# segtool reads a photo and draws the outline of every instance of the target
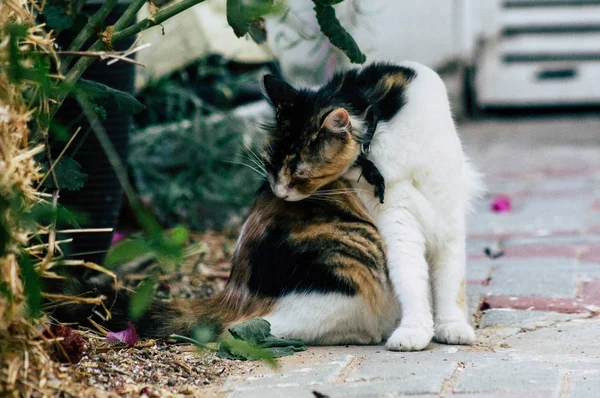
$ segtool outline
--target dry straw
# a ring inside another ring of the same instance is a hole
[[[24,67],[30,66],[33,57],[42,55],[56,62],[52,38],[42,25],[36,25],[34,14],[39,11],[40,3],[32,0],[1,0],[0,5],[0,200],[0,217],[9,234],[6,250],[0,253],[0,285],[4,292],[0,297],[0,396],[41,396],[54,395],[63,389],[61,381],[65,376],[58,365],[50,360],[47,350],[52,341],[43,337],[45,319],[35,319],[26,316],[26,298],[18,261],[20,255],[25,251],[34,258],[43,259],[45,264],[51,264],[54,252],[59,242],[40,244],[32,238],[42,235],[54,235],[52,226],[41,226],[31,223],[24,223],[20,215],[42,200],[47,200],[48,194],[36,191],[37,182],[42,178],[41,167],[33,157],[45,150],[43,143],[31,138],[40,135],[32,132],[36,125],[35,121],[38,116],[49,112],[50,101],[34,81],[22,81],[17,84],[9,80],[10,60],[9,51],[10,47],[9,26],[24,25],[28,28],[26,37],[17,44]],[[18,198],[23,201],[19,209],[5,204]],[[33,266],[41,274],[52,271],[40,268],[41,262]]]

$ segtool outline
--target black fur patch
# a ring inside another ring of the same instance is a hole
[[[365,266],[374,270],[383,268],[371,250],[383,252],[383,248],[376,245],[380,238],[374,225],[334,202],[329,203],[304,200],[297,202],[285,202],[274,197],[267,182],[260,189],[257,201],[268,200],[276,201],[277,205],[272,207],[273,212],[260,237],[245,243],[245,251],[249,254],[247,259],[250,270],[248,285],[251,292],[260,296],[279,297],[295,292],[336,292],[348,295],[354,295],[357,289],[350,281],[336,274],[336,261],[342,261],[346,258],[354,259]],[[340,232],[346,237],[356,236],[365,239],[370,245],[356,247],[344,240],[316,235],[298,239],[294,238],[292,228],[298,232],[322,224],[330,225],[330,232]]]

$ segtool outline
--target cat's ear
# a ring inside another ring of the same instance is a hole
[[[294,103],[298,96],[299,92],[290,85],[272,75],[268,74],[263,77],[263,92],[272,105],[276,107],[288,104]]]
[[[321,127],[333,135],[342,138],[346,138],[350,132],[351,128],[350,116],[347,110],[343,108],[336,108],[328,114],[323,123]]]

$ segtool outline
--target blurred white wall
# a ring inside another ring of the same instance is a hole
[[[335,7],[338,18],[342,24],[353,36],[369,62],[378,60],[396,62],[407,60],[417,61],[432,67],[436,67],[445,62],[454,58],[458,53],[459,17],[454,15],[458,12],[461,0],[347,0]],[[320,84],[329,78],[334,70],[345,69],[350,65],[342,54],[336,53],[322,40],[312,7],[312,2],[307,0],[288,0],[291,11],[284,21],[275,18],[268,21],[269,43],[281,61],[283,73],[288,79],[309,84]]]
[[[394,1],[384,0],[363,1],[368,8],[373,14],[364,18],[369,27],[358,29],[354,32],[354,39],[366,50],[366,54],[369,60],[387,60],[394,61],[409,60],[421,62],[431,67],[435,67],[452,58],[456,53],[456,43],[454,29],[453,9],[455,1],[451,0],[398,0]]]

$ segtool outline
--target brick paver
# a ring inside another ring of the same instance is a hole
[[[486,122],[463,126],[467,150],[485,173],[490,194],[475,204],[477,214],[469,220],[467,284],[469,310],[477,327],[478,342],[472,347],[449,346],[432,343],[426,351],[413,353],[387,352],[383,346],[359,347],[317,347],[295,356],[282,359],[282,369],[273,371],[260,364],[253,374],[233,376],[222,389],[223,394],[232,397],[315,397],[314,391],[329,397],[372,397],[417,395],[427,397],[564,397],[583,398],[600,396],[600,207],[600,121],[591,117],[580,120]],[[508,195],[513,202],[513,212],[499,214],[489,211],[492,194]],[[483,249],[500,240],[504,246],[504,256],[490,260]]]

